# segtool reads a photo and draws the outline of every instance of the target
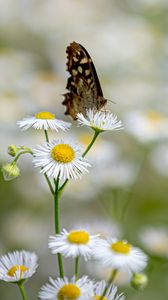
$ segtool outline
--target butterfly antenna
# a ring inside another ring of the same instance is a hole
[[[114,104],[116,104],[116,102],[112,101],[114,100],[106,99],[108,101]]]

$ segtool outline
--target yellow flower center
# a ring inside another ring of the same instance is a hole
[[[81,293],[79,288],[74,284],[68,283],[70,284],[66,284],[59,290],[58,295],[58,299],[63,300],[73,300],[77,299],[80,295]]]
[[[67,163],[71,162],[74,158],[75,157],[75,153],[71,146],[70,146],[67,144],[59,144],[55,146],[54,146],[51,152],[51,157],[56,161],[62,163]]]
[[[99,299],[103,300],[107,300],[107,298],[105,297],[100,296],[102,295],[95,295],[94,298],[96,300],[101,300]]]
[[[88,243],[90,238],[88,233],[85,231],[72,231],[68,234],[67,238],[70,243],[81,244],[86,244]]]
[[[147,115],[146,113],[148,119],[151,123],[156,124],[163,122],[165,118],[163,118],[165,117],[158,112],[154,111],[149,111],[148,113],[147,111]]]
[[[22,278],[22,274],[29,269],[25,266],[21,265],[16,265],[12,267],[12,268],[8,270],[7,275],[11,277],[14,277],[15,276],[17,271],[19,270],[20,272],[20,278]]]
[[[117,241],[117,242],[112,244],[111,247],[112,250],[116,252],[124,254],[128,254],[129,253],[131,249],[131,245],[125,241]]]
[[[36,114],[35,113],[35,118],[38,119],[55,119],[55,114],[53,114],[49,112],[40,112]]]

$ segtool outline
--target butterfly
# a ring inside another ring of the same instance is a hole
[[[65,114],[70,116],[74,119],[76,119],[77,114],[82,113],[85,117],[86,111],[90,108],[94,109],[98,111],[102,109],[105,105],[107,101],[103,96],[102,89],[97,75],[95,67],[89,54],[85,48],[81,44],[73,42],[66,48],[67,58],[67,71],[71,74],[67,81],[66,89],[69,91],[64,95],[64,101],[61,103],[66,106]]]

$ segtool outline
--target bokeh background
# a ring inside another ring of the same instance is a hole
[[[140,293],[129,287],[127,275],[121,274],[117,280],[121,291],[125,291],[126,299],[143,300],[167,299],[168,287],[168,204],[167,200],[168,190],[168,79],[168,4],[167,0],[59,0],[0,0],[0,158],[1,164],[11,160],[6,151],[9,144],[23,145],[33,147],[44,140],[43,133],[31,130],[22,133],[17,126],[16,121],[42,110],[54,112],[60,118],[70,121],[64,114],[64,107],[61,105],[68,75],[66,71],[66,46],[73,41],[81,43],[88,51],[92,57],[96,67],[105,97],[117,103],[108,102],[108,109],[114,111],[124,123],[125,131],[102,134],[89,156],[93,166],[89,174],[80,181],[70,183],[61,204],[61,225],[69,229],[82,224],[90,228],[92,232],[100,231],[103,235],[107,234],[121,236],[144,249],[151,257],[146,271],[149,277],[148,287]],[[33,250],[38,254],[40,266],[37,273],[27,285],[28,299],[37,299],[37,293],[42,285],[46,282],[49,275],[55,276],[57,269],[56,258],[51,255],[47,248],[48,235],[54,233],[53,210],[52,200],[43,177],[31,164],[31,158],[27,155],[19,161],[21,176],[14,181],[4,182],[1,174],[0,183],[0,254],[17,249]],[[86,145],[91,137],[92,131],[77,128],[75,122],[71,131],[58,135],[72,137]],[[94,278],[107,278],[110,270],[104,270],[94,263],[81,266],[81,274],[88,272]],[[20,295],[15,287],[1,282],[0,287],[1,300],[19,299]],[[71,274],[71,261],[66,261],[67,274]],[[50,138],[57,135],[50,132]]]

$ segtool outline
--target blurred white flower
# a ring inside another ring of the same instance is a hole
[[[120,152],[119,146],[113,141],[109,140],[103,138],[103,135],[100,135],[96,141],[94,145],[89,151],[87,154],[87,156],[92,163],[94,164],[94,168],[98,166],[99,166],[102,168],[103,168],[113,162],[116,161],[119,156]],[[85,145],[85,147],[87,147],[91,141],[92,137],[92,135],[85,132],[83,133],[80,132],[80,133],[77,137],[81,143]]]
[[[54,254],[61,253],[63,256],[68,257],[72,257],[74,258],[80,256],[84,257],[85,261],[93,257],[94,249],[96,246],[96,244],[99,240],[98,234],[96,235],[90,235],[90,233],[85,230],[82,229],[67,231],[64,228],[61,233],[54,236],[50,236],[49,239],[49,249],[51,249],[51,253]]]
[[[35,253],[24,251],[14,251],[16,252],[9,253],[6,255],[0,257],[0,279],[9,282],[18,282],[18,281],[26,279],[30,277],[34,274],[36,270],[38,265],[37,262],[37,257]]]
[[[110,284],[103,298],[103,299],[105,298],[107,300],[124,300],[125,298],[123,294],[117,294],[117,287],[112,284]],[[94,294],[92,298],[93,300],[96,299],[101,299],[101,297],[103,294],[107,284],[105,281],[99,281],[101,282],[96,282],[94,285]]]
[[[161,113],[156,111],[149,111],[145,110],[147,111],[134,111],[127,113],[124,120],[125,126],[125,128],[127,131],[141,142],[151,142],[166,138],[168,137],[168,117],[167,117]]]
[[[81,226],[83,225],[83,229],[84,228],[88,231],[92,232],[94,234],[100,234],[98,235],[102,238],[106,238],[109,236],[117,236],[118,238],[122,236],[122,229],[121,229],[119,224],[116,223],[110,219],[109,220],[105,219],[105,220],[98,218],[100,219],[94,218],[92,215],[92,219],[90,219],[85,216],[84,220],[78,221],[80,222],[75,222],[73,228],[82,228]]]
[[[98,262],[100,261],[91,261],[93,260],[87,262],[86,268],[89,275],[94,278],[100,280],[104,280],[108,281],[112,272],[113,269],[110,267],[105,267],[104,265],[102,269],[102,265]],[[131,280],[132,275],[126,271],[120,270],[117,273],[114,281],[117,286],[124,286],[129,284]]]
[[[137,272],[141,271],[146,267],[147,263],[147,257],[142,250],[133,246],[126,241],[122,240],[119,240],[115,238],[111,238],[108,240],[103,240],[99,243],[95,249],[95,258],[96,258],[106,267],[110,267],[113,269],[115,269],[130,272]]]
[[[133,184],[134,180],[135,180],[137,168],[133,162],[126,161],[120,160],[119,159],[114,162],[110,163],[109,161],[108,167],[103,168],[102,166],[101,171],[97,168],[92,170],[92,171],[89,176],[92,176],[92,180],[96,185],[96,182],[99,182],[100,187],[106,186],[114,188],[127,187]],[[95,175],[99,173],[99,176]]]
[[[69,279],[65,277],[63,278],[58,278],[55,280],[50,277],[49,279],[49,283],[45,284],[41,289],[39,293],[39,299],[44,300],[48,299],[53,300],[58,300],[62,299],[73,300],[71,299],[80,300],[88,300],[93,294],[93,286],[92,281],[87,278],[87,276],[83,276],[83,277],[79,279],[76,282],[74,276],[71,280],[67,280]]]
[[[142,243],[145,249],[152,254],[161,256],[168,257],[168,229],[167,229],[163,227],[148,227],[143,229],[140,234],[140,240]]]
[[[164,176],[168,176],[168,144],[164,143],[166,144],[161,144],[156,146],[156,147],[152,149],[150,156],[150,161],[152,165],[158,173]]]

